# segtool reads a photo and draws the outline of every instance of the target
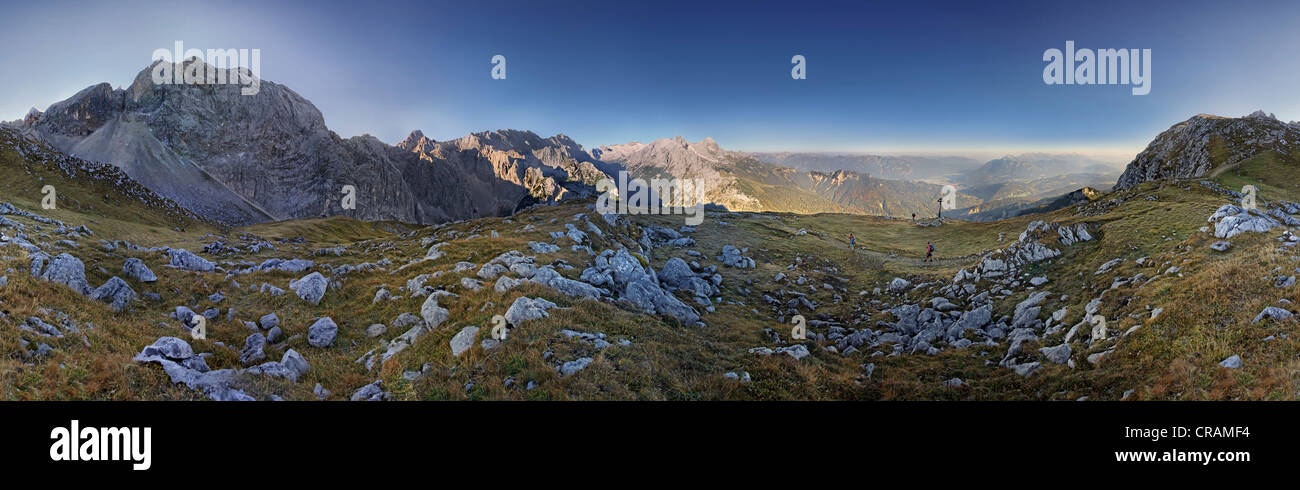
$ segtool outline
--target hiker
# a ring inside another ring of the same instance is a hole
[[[929,262],[933,261],[933,257],[934,247],[931,242],[927,242],[927,247],[926,256],[924,262]]]
[[[855,250],[856,248],[856,241],[855,237],[853,233],[850,233],[849,240],[851,250]]]
[[[916,221],[916,213],[912,213],[912,222],[915,223]]]

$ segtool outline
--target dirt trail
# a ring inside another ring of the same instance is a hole
[[[967,264],[976,261],[982,253],[956,257],[936,258],[929,262],[925,262],[923,256],[914,257],[876,251],[864,248],[860,246],[851,252],[888,262],[901,263],[920,267],[933,266],[950,266]],[[848,249],[848,243],[822,238],[829,246]]]
[[[979,257],[974,255],[968,256],[944,258],[937,258],[929,262],[924,262],[923,257],[898,256],[898,255],[858,248],[855,252],[861,254],[888,262],[901,263],[923,267],[928,266],[940,266],[961,265],[973,261]]]

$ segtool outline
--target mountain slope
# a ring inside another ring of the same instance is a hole
[[[212,224],[175,202],[158,195],[130,178],[120,169],[111,165],[67,156],[43,143],[26,137],[15,127],[0,124],[0,195],[6,201],[38,209],[42,213],[61,219],[82,213],[92,215],[117,227],[139,232],[149,229],[194,228],[209,229]],[[52,187],[56,197],[54,210],[39,209],[45,195],[42,189],[47,185]]]

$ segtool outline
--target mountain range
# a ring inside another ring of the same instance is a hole
[[[1053,206],[1063,196],[1084,189],[1125,188],[1147,180],[1201,175],[1263,151],[1289,153],[1300,140],[1300,128],[1259,112],[1241,119],[1199,115],[1164,132],[1121,173],[1115,165],[1081,155],[1037,153],[1004,156],[981,164],[970,158],[793,153],[749,153],[725,149],[710,137],[693,143],[681,137],[599,146],[589,152],[565,134],[544,138],[532,132],[507,129],[475,133],[451,140],[434,141],[418,130],[392,146],[366,134],[343,139],[328,128],[314,104],[283,85],[263,80],[258,94],[242,96],[237,85],[153,84],[151,73],[161,60],[143,69],[124,90],[101,83],[8,124],[70,156],[113,164],[145,187],[212,221],[236,226],[271,221],[341,215],[370,221],[387,220],[426,224],[510,214],[530,205],[594,196],[596,183],[626,169],[633,177],[698,179],[708,203],[734,211],[831,212],[899,217],[932,215],[944,182],[958,184],[961,209],[953,215],[976,219],[999,219]],[[194,58],[174,68],[216,70]],[[356,206],[344,208],[344,196],[355,190]]]
[[[889,155],[800,152],[755,152],[754,156],[764,161],[800,170],[811,170],[827,172],[839,170],[846,170],[882,179],[901,180],[924,180],[965,173],[982,165],[977,159],[960,156],[943,156]]]
[[[568,137],[560,135],[545,139],[525,130],[479,133],[441,143],[424,138],[418,131],[396,146],[366,135],[343,139],[328,129],[318,108],[288,87],[265,81],[256,95],[242,96],[237,85],[154,84],[150,76],[154,64],[141,71],[129,88],[113,90],[108,83],[94,85],[42,112],[34,111],[21,123],[24,131],[66,153],[86,159],[113,163],[150,189],[216,221],[234,225],[298,218],[341,215],[364,219],[429,223],[506,214],[529,202],[558,200],[590,194],[581,183],[593,179],[599,164]],[[356,209],[342,209],[344,186],[356,188]],[[186,67],[201,60],[185,60]]]
[[[1117,174],[1122,170],[1122,166],[1094,159],[1086,156],[1073,154],[1025,153],[1017,155],[1009,155],[989,161],[980,166],[961,175],[958,180],[967,186],[975,186],[1018,181],[1033,181],[1071,174],[1094,174],[1098,175]]]
[[[604,161],[618,164],[637,176],[699,179],[707,184],[705,194],[710,202],[735,211],[769,211],[807,213],[835,212],[900,217],[915,213],[920,217],[935,213],[942,186],[925,182],[883,179],[843,169],[828,171],[794,169],[763,161],[754,154],[722,149],[711,137],[692,144],[679,136],[656,140],[648,144],[638,142],[598,147],[592,153]],[[968,195],[961,195],[961,199],[975,199]]]

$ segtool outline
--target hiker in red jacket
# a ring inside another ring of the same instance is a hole
[[[932,256],[934,251],[934,247],[932,243],[927,242],[927,247],[926,256],[924,262],[930,262],[934,260]]]

